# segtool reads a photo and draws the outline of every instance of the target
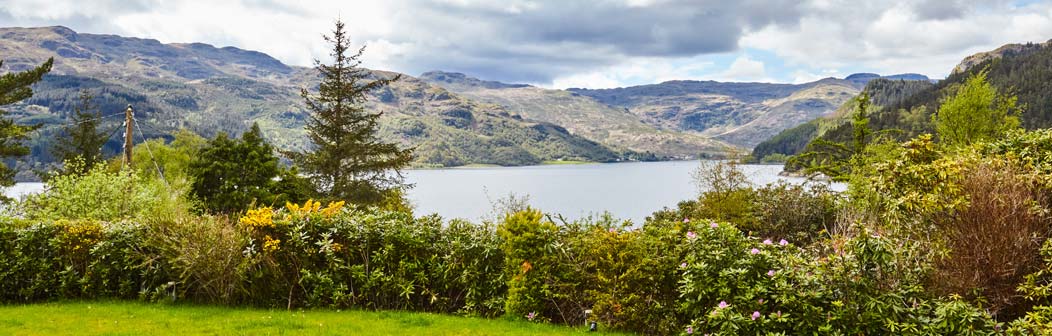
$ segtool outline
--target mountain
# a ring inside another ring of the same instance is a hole
[[[636,115],[623,108],[616,108],[593,99],[570,91],[545,89],[523,84],[510,84],[476,79],[459,73],[433,71],[422,74],[419,78],[473,100],[503,106],[510,112],[529,119],[545,121],[564,126],[571,132],[601,143],[628,150],[653,153],[664,156],[691,158],[701,153],[719,153],[727,151],[731,146],[695,133],[663,129],[644,122]]]
[[[67,119],[79,89],[89,89],[95,92],[106,116],[121,112],[127,104],[133,105],[146,137],[166,136],[170,131],[184,127],[209,137],[219,132],[238,134],[257,121],[269,140],[282,149],[299,150],[306,146],[303,124],[307,114],[299,96],[300,88],[317,86],[318,78],[315,69],[287,65],[263,53],[230,47],[217,48],[203,43],[163,44],[156,40],[92,34],[80,34],[64,27],[0,28],[0,53],[4,59],[2,71],[18,71],[34,67],[50,57],[56,57],[52,73],[35,86],[36,96],[6,108],[22,123],[42,123],[46,126],[32,143],[33,157],[36,161],[50,161],[46,142]],[[385,112],[380,122],[383,139],[416,148],[417,164],[445,166],[479,163],[505,165],[535,164],[548,160],[612,161],[648,157],[629,151],[617,150],[574,134],[559,125],[511,114],[499,105],[480,103],[413,77],[403,75],[403,79],[369,97],[366,108]],[[391,77],[396,73],[372,71],[374,77]],[[120,149],[115,140],[107,146],[111,152]],[[110,117],[104,127],[114,127],[117,121]]]
[[[784,129],[832,112],[840,105],[858,92],[859,87],[849,81],[830,78],[806,84],[726,83],[711,81],[669,81],[664,83],[611,89],[568,89],[573,93],[592,98],[604,104],[624,109],[634,114],[646,123],[665,130],[684,131],[723,141],[739,147],[750,148]]]
[[[975,66],[984,62],[1000,58],[1005,56],[1009,56],[1029,53],[1045,47],[1052,46],[1052,40],[1038,44],[1033,43],[1017,44],[1006,44],[994,50],[985,52],[980,52],[969,56],[965,58],[953,69],[952,73],[955,74],[965,72]]]
[[[1017,105],[1023,107],[1021,121],[1024,128],[1035,129],[1052,127],[1052,100],[1047,96],[1052,89],[1052,43],[1038,44],[1010,44],[992,51],[979,53],[966,57],[946,79],[934,84],[909,87],[887,87],[887,93],[893,93],[894,98],[877,104],[881,107],[870,113],[870,128],[877,130],[899,130],[892,133],[899,139],[905,139],[923,133],[934,133],[934,127],[931,122],[931,115],[937,111],[944,98],[955,93],[956,89],[970,76],[981,71],[987,71],[987,80],[1001,92],[1014,95],[1018,98]],[[824,140],[841,142],[849,140],[853,130],[849,122],[840,122],[819,136]],[[794,167],[786,167],[788,171]]]

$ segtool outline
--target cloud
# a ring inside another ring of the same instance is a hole
[[[775,25],[794,26],[800,14],[797,1],[781,0],[771,1],[749,0],[730,2],[713,0],[691,1],[617,1],[609,0],[564,2],[515,0],[497,1],[450,0],[442,1],[395,0],[384,2],[319,1],[306,3],[271,0],[211,1],[148,1],[144,4],[121,9],[119,1],[89,1],[61,0],[54,4],[28,0],[8,0],[9,6],[0,6],[0,10],[18,22],[51,22],[71,25],[76,30],[105,27],[97,23],[67,22],[80,15],[115,28],[107,33],[155,38],[164,42],[202,42],[236,45],[243,48],[260,50],[292,64],[309,65],[312,58],[326,55],[317,34],[329,30],[332,20],[338,16],[347,22],[356,41],[376,45],[367,54],[367,65],[416,74],[435,69],[467,72],[477,76],[515,82],[550,83],[557,78],[618,65],[632,58],[679,58],[737,50],[739,38],[749,30]]]
[[[977,52],[995,49],[1004,44],[1052,39],[1052,3],[1038,3],[1022,6],[1003,1],[969,2],[970,7],[963,7],[965,3],[951,1],[891,2],[865,2],[826,0],[811,2],[807,7],[808,14],[794,27],[770,27],[749,33],[740,41],[743,47],[762,49],[773,52],[793,67],[802,68],[851,68],[887,74],[909,72],[926,74],[935,78],[943,77],[964,57]]]
[[[365,66],[415,74],[431,70],[459,71],[485,79],[555,86],[619,86],[674,79],[763,80],[796,81],[827,75],[826,69],[835,69],[837,74],[864,71],[887,73],[915,72],[942,78],[962,57],[1013,42],[1042,41],[1052,38],[1052,2],[1023,3],[1004,0],[905,0],[887,1],[811,0],[801,1],[779,0],[605,0],[583,1],[485,0],[391,0],[385,1],[199,0],[168,1],[152,0],[53,0],[0,0],[0,26],[66,25],[80,32],[102,33],[158,39],[163,42],[202,42],[262,51],[292,65],[311,65],[314,58],[326,59],[328,50],[319,35],[331,30],[333,19],[345,20],[354,43],[366,43]]]
[[[764,63],[760,61],[752,59],[746,54],[735,59],[726,70],[713,75],[711,79],[719,81],[750,82],[773,82],[774,80],[769,77]]]

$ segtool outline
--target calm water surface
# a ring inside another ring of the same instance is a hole
[[[670,161],[598,164],[529,166],[523,167],[465,168],[413,170],[405,171],[407,182],[414,184],[408,195],[418,215],[435,213],[448,218],[460,218],[476,221],[490,214],[496,201],[513,194],[519,197],[527,197],[532,206],[548,213],[556,213],[572,219],[608,211],[618,218],[631,220],[636,223],[657,210],[697,196],[699,192],[690,174],[700,166],[700,161]],[[781,180],[802,184],[803,179],[778,176],[781,165],[743,165],[742,169],[753,183],[761,185]],[[8,196],[15,197],[39,191],[44,187],[42,183],[19,183],[3,192]]]
[[[416,207],[417,214],[437,213],[443,216],[476,220],[490,213],[493,208],[493,202],[513,193],[517,196],[528,196],[530,205],[545,212],[561,214],[570,219],[608,211],[618,218],[631,220],[636,223],[657,210],[697,196],[698,192],[691,173],[699,167],[701,161],[671,161],[598,164],[484,168],[461,168],[406,171],[407,181],[416,185],[407,194]],[[778,176],[781,165],[743,165],[742,168],[752,182],[760,185],[782,180],[801,184],[805,179]]]

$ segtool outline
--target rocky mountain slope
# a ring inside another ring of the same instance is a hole
[[[299,95],[300,87],[315,87],[318,76],[313,69],[286,65],[262,53],[230,47],[218,48],[205,44],[163,44],[155,40],[91,34],[79,34],[65,27],[0,28],[0,54],[4,58],[3,71],[19,71],[38,65],[49,57],[55,57],[56,62],[51,75],[37,85],[35,97],[8,108],[22,122],[40,122],[53,126],[42,130],[34,144],[34,157],[42,162],[48,160],[46,139],[66,120],[79,89],[89,89],[96,93],[106,116],[121,112],[126,104],[133,104],[147,137],[161,136],[183,126],[209,137],[221,131],[238,134],[254,122],[259,122],[267,137],[280,148],[298,150],[306,146],[302,126],[307,115]],[[633,152],[617,150],[571,133],[561,126],[513,115],[499,105],[476,102],[412,77],[405,76],[388,89],[374,93],[366,105],[371,109],[385,112],[381,124],[383,138],[416,147],[419,164],[447,166],[477,163],[507,165],[535,164],[547,160],[613,161],[641,157]],[[393,76],[393,73],[374,71],[373,76]]]
[[[564,126],[573,133],[614,147],[675,157],[694,157],[701,153],[718,153],[728,150],[729,145],[696,133],[665,129],[645,122],[636,115],[623,108],[616,108],[570,91],[545,89],[528,85],[483,81],[458,73],[433,71],[422,74],[420,78],[474,100],[504,106],[508,111],[530,119],[545,121]]]

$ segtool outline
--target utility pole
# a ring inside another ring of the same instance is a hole
[[[132,164],[133,134],[133,114],[134,112],[131,105],[129,104],[125,112],[126,119],[125,121],[124,148],[123,166],[128,166],[126,167],[131,168]]]

